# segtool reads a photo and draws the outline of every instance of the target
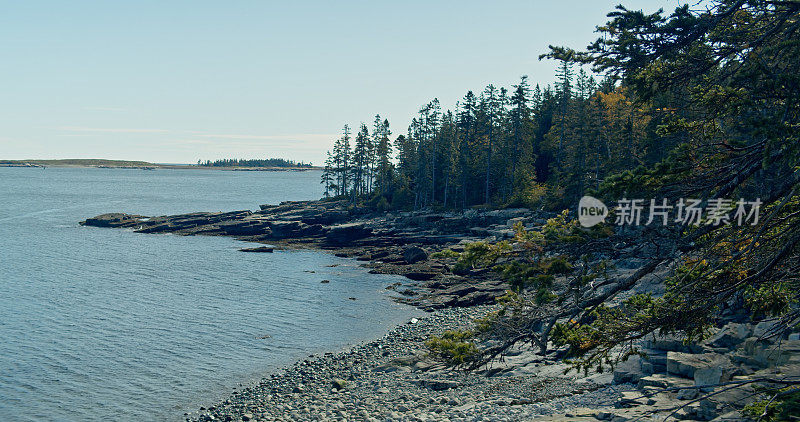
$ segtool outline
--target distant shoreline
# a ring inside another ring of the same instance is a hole
[[[0,160],[0,167],[16,167],[39,168],[53,167],[60,168],[101,168],[124,169],[154,170],[159,169],[200,170],[202,169],[213,170],[240,171],[301,171],[320,170],[320,167],[231,167],[209,166],[200,166],[193,164],[160,164],[141,161],[113,160],[95,159],[64,159],[60,160]]]

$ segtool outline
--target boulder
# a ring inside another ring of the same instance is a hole
[[[679,400],[694,400],[698,395],[699,394],[698,389],[694,388],[685,388],[687,389],[682,389],[677,392],[676,398]]]
[[[696,387],[706,387],[716,385],[730,380],[731,371],[726,371],[723,366],[711,366],[709,367],[699,368],[695,370],[693,376]]]
[[[405,249],[402,255],[405,262],[411,264],[427,260],[428,258],[428,253],[424,249],[417,246],[412,246]]]
[[[637,388],[642,389],[646,387],[665,388],[687,388],[693,386],[691,381],[679,377],[662,374],[653,375],[641,378],[637,384]]]
[[[410,272],[403,274],[408,278],[415,281],[425,281],[430,280],[436,277],[438,273],[428,272]]]
[[[728,375],[733,374],[732,365],[729,358],[723,355],[712,353],[695,354],[678,352],[668,352],[666,365],[668,374],[681,376],[686,378],[693,379],[697,370],[718,367],[727,372]]]
[[[357,223],[350,223],[348,224],[343,224],[331,227],[326,236],[326,242],[333,245],[346,245],[358,240],[368,237],[372,234],[372,230],[363,224]]]
[[[735,411],[740,410],[743,406],[752,401],[755,391],[752,385],[746,385],[738,388],[728,389],[724,387],[718,387],[714,390],[714,394],[700,400],[700,405],[698,415],[703,420],[714,420],[719,416]]]
[[[755,363],[759,366],[764,368],[777,366],[785,364],[800,356],[800,340],[789,340],[783,341],[777,344],[773,344],[767,341],[760,340],[756,337],[752,337],[745,340],[743,348],[746,356],[750,358],[750,361]]]
[[[262,253],[271,253],[275,250],[274,249],[273,247],[261,246],[262,247],[244,248],[239,249],[239,251],[245,252]]]
[[[632,356],[627,360],[618,364],[614,369],[613,376],[613,381],[615,384],[628,383],[638,383],[640,379],[645,376],[641,369],[641,358],[638,356]]]
[[[729,323],[722,328],[707,341],[707,344],[712,347],[732,349],[744,342],[746,338],[750,337],[753,328],[750,325],[737,323]]]
[[[648,375],[666,372],[666,353],[662,351],[658,350],[645,349],[641,351],[646,355],[641,361],[641,369],[644,374]]]
[[[663,336],[655,336],[649,339],[644,342],[644,347],[649,349],[667,351],[690,353],[698,353],[702,352],[702,346],[696,344],[692,342],[687,342],[685,338],[673,335],[667,335]]]
[[[768,321],[761,321],[754,327],[753,331],[752,336],[756,337],[760,339],[764,339],[774,337],[782,327],[780,321],[776,320],[772,320]]]

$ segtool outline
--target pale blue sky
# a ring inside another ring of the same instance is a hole
[[[174,163],[231,157],[282,157],[319,163],[343,124],[371,123],[376,112],[389,119],[395,135],[404,132],[414,112],[436,96],[449,108],[470,89],[480,91],[487,83],[508,87],[526,73],[533,83],[553,81],[554,63],[536,59],[551,43],[580,48],[595,38],[593,31],[620,0],[542,1],[328,1],[68,1],[0,1],[0,159],[91,158],[127,159]],[[677,0],[622,0],[626,7],[651,11],[675,8]]]

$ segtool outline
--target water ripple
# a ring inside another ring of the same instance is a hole
[[[311,353],[339,348],[362,339],[382,335],[382,327],[403,320],[415,311],[389,303],[382,288],[396,277],[371,275],[351,262],[318,252],[302,251],[246,256],[236,251],[241,245],[231,239],[138,234],[130,231],[78,227],[75,222],[92,215],[117,210],[156,215],[194,211],[248,209],[262,203],[319,197],[318,173],[196,172],[167,171],[143,172],[102,169],[0,169],[0,268],[0,339],[0,420],[179,420],[184,412],[217,400],[242,381],[259,379],[269,370]],[[320,279],[331,279],[331,284],[319,284]],[[357,293],[359,301],[346,300]]]

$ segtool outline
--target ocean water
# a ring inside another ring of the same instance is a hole
[[[247,244],[229,238],[139,234],[127,230],[80,227],[78,221],[98,214],[113,211],[158,215],[198,211],[227,211],[258,208],[258,204],[317,198],[321,195],[318,172],[238,172],[203,170],[169,170],[0,168],[0,420],[181,420],[184,413],[225,398],[235,388],[253,383],[275,369],[313,353],[337,350],[361,341],[381,336],[389,328],[419,313],[390,301],[384,286],[401,279],[395,276],[371,275],[354,261],[315,251],[277,251],[273,254],[249,254],[236,251]]]

